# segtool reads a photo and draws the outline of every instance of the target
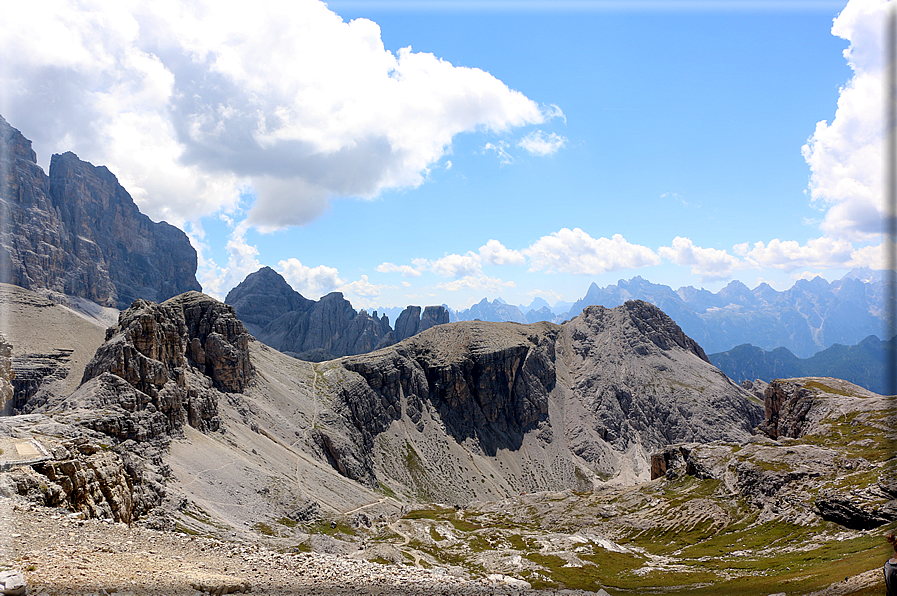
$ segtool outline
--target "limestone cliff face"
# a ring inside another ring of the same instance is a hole
[[[101,305],[125,309],[137,298],[160,301],[189,290],[201,289],[195,278],[197,256],[185,234],[165,222],[155,223],[141,213],[127,192],[107,168],[94,166],[77,158],[73,153],[52,156],[48,176],[38,165],[30,142],[0,116],[0,219],[8,223],[0,233],[0,280],[30,289],[46,289],[91,300]]]
[[[286,280],[271,268],[265,267],[246,277],[243,282],[229,292],[224,301],[232,306],[249,331],[262,342],[280,351],[304,360],[321,361],[343,356],[362,354],[390,345],[436,325],[448,322],[448,312],[442,307],[426,307],[422,317],[420,307],[408,307],[398,318],[394,332],[387,316],[380,317],[375,310],[371,315],[364,310],[356,312],[340,292],[333,292],[316,301],[306,299],[290,287]]]
[[[519,445],[519,437],[524,430],[546,416],[548,396],[555,384],[554,345],[557,330],[544,326],[531,334],[514,326],[460,323],[435,328],[428,334],[413,338],[395,347],[371,355],[344,359],[340,362],[346,370],[356,373],[364,379],[364,385],[341,387],[341,395],[358,428],[364,432],[377,433],[404,414],[417,425],[425,405],[435,410],[446,425],[446,430],[460,442],[474,436],[486,452],[494,453],[497,448]]]

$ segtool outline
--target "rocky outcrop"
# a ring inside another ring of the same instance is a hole
[[[33,290],[42,289],[85,298],[104,306],[125,309],[137,298],[160,301],[189,290],[201,289],[195,277],[197,262],[196,253],[183,232],[165,222],[155,223],[141,213],[129,195],[109,170],[80,160],[72,153],[52,156],[48,176],[38,165],[30,142],[0,116],[0,220],[7,222],[0,233],[0,280]]]
[[[400,314],[396,321],[394,333],[396,342],[402,341],[436,325],[445,324],[449,322],[449,312],[442,306],[427,306],[421,316],[421,308],[418,306],[408,306]]]
[[[0,492],[19,494],[40,505],[63,508],[80,513],[86,518],[109,519],[129,524],[161,503],[165,492],[158,475],[145,468],[142,461],[126,451],[119,453],[104,444],[82,437],[52,445],[52,459],[29,467],[23,466],[6,473]]]
[[[821,517],[827,520],[855,530],[869,530],[884,525],[897,519],[897,502],[886,503],[884,507],[865,507],[857,503],[855,495],[835,493],[820,497],[814,503]]]
[[[6,340],[6,338],[0,333],[0,413],[7,413],[15,404],[13,403],[15,374],[13,370],[11,357],[12,351],[12,346]]]
[[[162,305],[177,309],[182,313],[187,340],[186,353],[188,361],[202,373],[211,379],[217,389],[232,392],[242,392],[251,378],[253,371],[248,352],[248,345],[251,338],[241,322],[236,316],[233,308],[198,292],[188,292],[165,301]]]
[[[380,317],[375,310],[371,315],[364,310],[356,312],[340,292],[333,292],[316,301],[308,300],[293,290],[282,276],[270,268],[264,267],[248,277],[228,293],[225,302],[230,304],[251,333],[262,342],[280,351],[304,360],[319,362],[339,357],[367,353],[392,344],[433,326],[448,322],[448,314],[444,307],[427,307],[421,316],[420,307],[409,307],[401,313],[394,333],[387,316]]]
[[[57,406],[57,410],[92,407],[98,412],[84,424],[118,438],[143,440],[178,431],[185,424],[206,431],[216,430],[220,423],[217,412],[217,391],[240,392],[247,386],[253,372],[248,353],[249,336],[229,306],[196,292],[189,292],[159,304],[138,300],[120,315],[119,324],[107,331],[107,340],[86,367],[81,387],[69,398]]]
[[[884,446],[894,443],[892,405],[889,398],[876,395],[844,381],[828,378],[800,378],[776,381],[768,388],[767,414],[779,416],[776,424],[767,423],[763,428],[770,434],[778,432],[779,441],[760,434],[741,444],[725,443],[674,445],[652,455],[652,477],[674,481],[686,475],[720,481],[728,494],[737,493],[761,512],[756,522],[779,521],[808,526],[825,520],[853,530],[868,530],[897,520],[897,491],[893,480],[892,451]]]
[[[807,415],[816,401],[816,392],[798,380],[775,380],[766,387],[764,394],[764,401],[765,419],[758,427],[759,431],[774,439],[781,437],[787,437],[796,438],[802,436],[808,422]]]

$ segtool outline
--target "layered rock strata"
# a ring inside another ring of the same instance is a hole
[[[125,309],[137,298],[161,301],[186,291],[201,289],[195,277],[197,255],[183,232],[165,222],[155,223],[141,213],[131,197],[107,168],[93,166],[70,152],[52,156],[48,176],[39,166],[30,141],[0,117],[0,219],[6,223],[0,231],[0,281],[34,290],[42,289],[85,298],[104,306]]]

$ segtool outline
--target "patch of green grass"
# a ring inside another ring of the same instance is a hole
[[[632,571],[641,567],[644,559],[634,555],[607,551],[597,555],[580,555],[580,558],[587,563],[580,567],[568,566],[565,559],[556,555],[536,553],[528,553],[524,557],[545,568],[545,574],[551,583],[559,584],[571,589],[595,591],[600,587],[611,586],[627,589],[631,589],[654,584],[645,581],[639,576],[633,575]],[[542,580],[536,583],[544,583],[546,588],[551,588],[550,583]]]
[[[519,534],[513,534],[509,536],[508,535],[507,540],[510,545],[512,549],[516,550],[521,551],[529,550],[531,548],[523,536]]]
[[[716,479],[712,479],[700,480],[692,476],[686,475],[681,478],[671,482],[663,488],[663,493],[671,507],[679,506],[687,502],[697,498],[710,498],[718,491],[721,481]]]
[[[427,519],[434,520],[447,521],[452,524],[455,529],[462,532],[472,532],[482,528],[483,526],[458,517],[458,514],[454,508],[434,507],[423,509],[413,510],[404,515],[402,519],[414,520]]]
[[[395,492],[383,483],[378,482],[378,491],[385,495],[394,499],[397,499],[397,496]]]
[[[263,522],[258,522],[253,524],[252,528],[256,531],[264,535],[269,536],[277,536],[276,532],[267,524]]]
[[[344,523],[327,520],[319,520],[306,528],[308,533],[323,534],[331,536],[335,536],[341,534],[352,536],[357,535],[356,529]]]
[[[201,535],[201,533],[191,528],[189,528],[181,524],[176,522],[174,525],[174,531],[176,532],[193,536],[197,536]]]
[[[283,517],[275,521],[280,524],[292,528],[296,527],[297,523],[296,521],[287,517]]]
[[[439,541],[445,540],[445,537],[440,534],[436,529],[435,525],[430,525],[429,530],[430,535],[433,540],[438,542]]]
[[[432,508],[413,510],[404,515],[402,519],[415,520],[419,519],[442,520],[454,515],[455,511],[453,508],[448,508],[432,507]]]
[[[806,388],[815,389],[824,392],[843,396],[852,397],[860,397],[855,394],[831,387],[817,381],[810,381],[803,386]]]
[[[482,528],[482,526],[465,520],[453,517],[448,520],[458,531],[464,532],[472,532]]]

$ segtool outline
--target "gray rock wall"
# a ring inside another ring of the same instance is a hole
[[[30,289],[44,289],[85,298],[104,306],[126,309],[137,298],[161,301],[186,291],[201,289],[195,277],[197,259],[195,251],[182,231],[164,222],[155,223],[141,213],[127,192],[107,168],[94,166],[77,158],[73,153],[52,156],[48,176],[38,165],[30,142],[0,116],[0,220],[7,223],[0,232],[0,280]]]

